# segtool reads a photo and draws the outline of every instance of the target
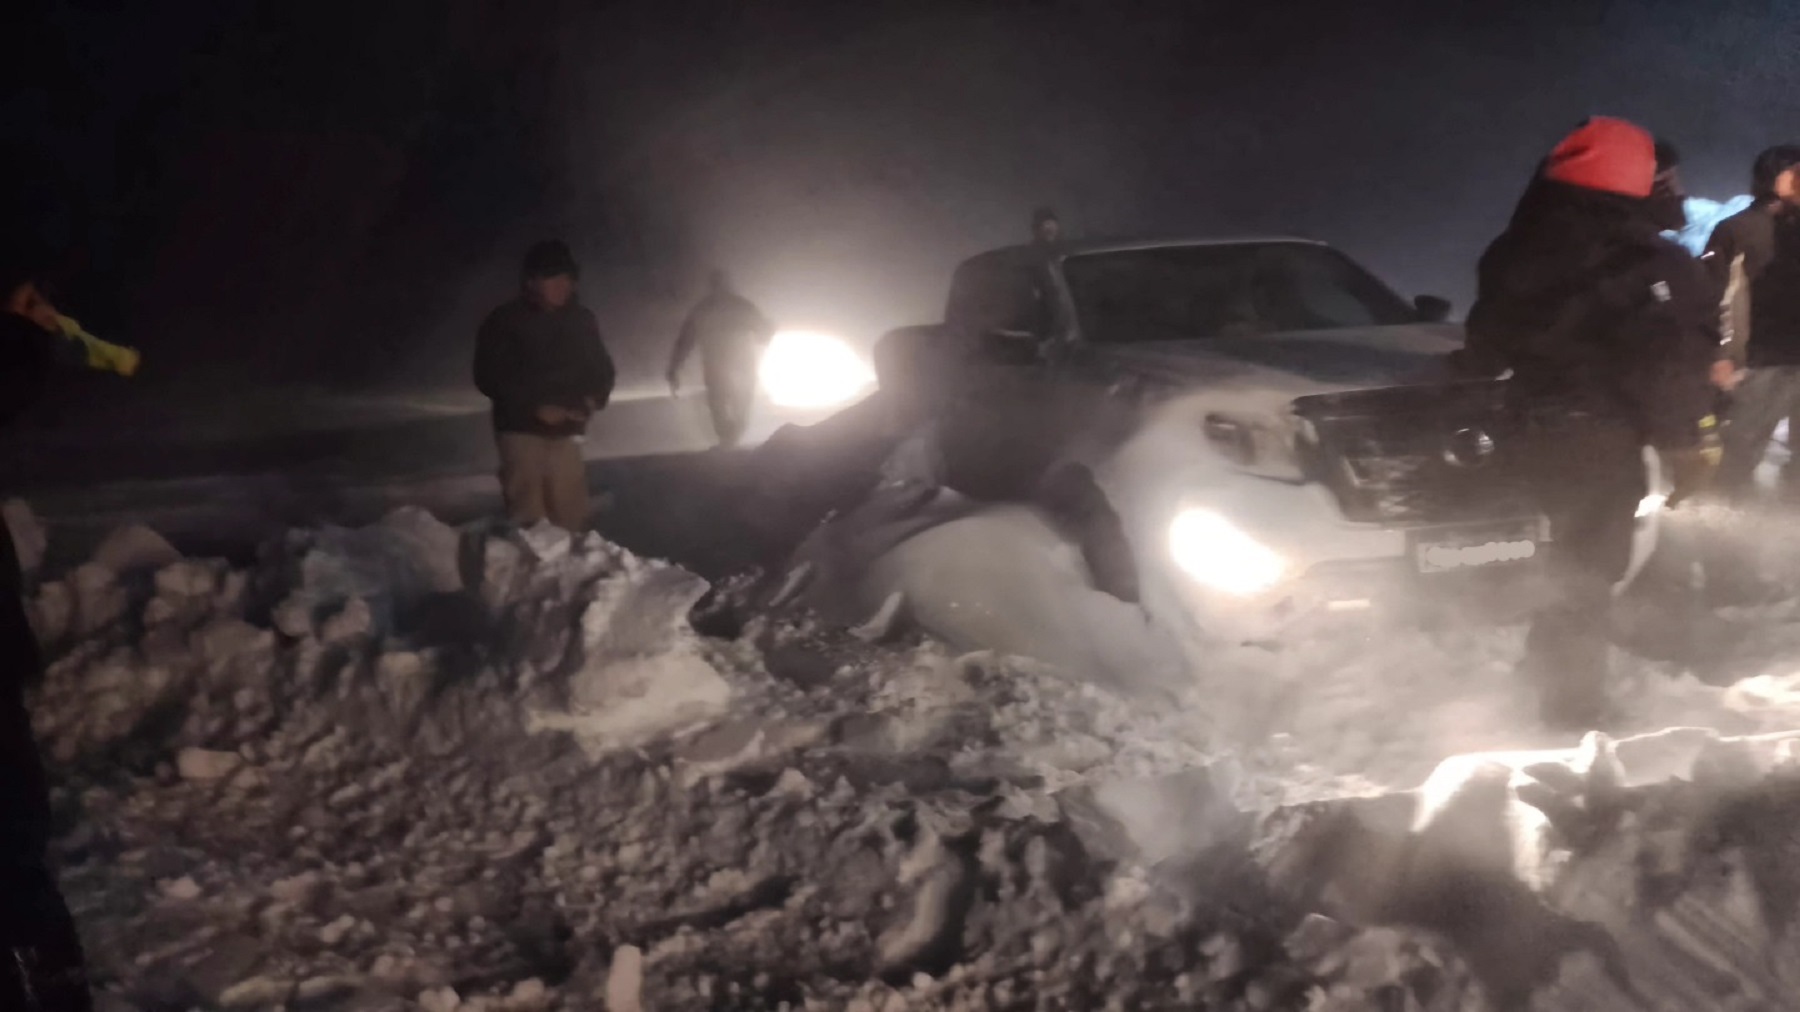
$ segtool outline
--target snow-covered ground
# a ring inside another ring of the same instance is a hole
[[[33,614],[56,660],[32,706],[57,774],[58,857],[108,1008],[736,1008],[1769,1009],[1800,1005],[1800,953],[1787,927],[1800,896],[1800,794],[1791,735],[1743,736],[1800,725],[1800,691],[1780,662],[1727,690],[1638,664],[1622,687],[1622,727],[1579,743],[1532,732],[1529,702],[1510,677],[1516,629],[1321,639],[1293,652],[1226,651],[1168,681],[1170,660],[1136,617],[1081,590],[1066,549],[1027,512],[990,510],[884,547],[861,594],[881,605],[896,580],[925,636],[894,620],[846,626],[733,585],[708,598],[701,580],[592,537],[450,528],[414,509],[367,528],[295,530],[246,569],[180,556],[141,530],[109,541],[86,566],[49,576],[33,593]],[[1800,657],[1791,612],[1744,615],[1769,658]],[[735,602],[742,628],[708,639],[688,623],[695,601],[704,615]],[[1002,631],[1063,667],[968,648]],[[1010,544],[1043,568],[1021,575],[990,564]],[[1796,555],[1778,540],[1763,561],[1778,570]]]

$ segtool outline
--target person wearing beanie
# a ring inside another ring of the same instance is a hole
[[[1478,375],[1512,374],[1509,389],[1524,423],[1531,481],[1552,533],[1546,564],[1553,590],[1531,624],[1522,670],[1536,685],[1545,722],[1561,728],[1590,729],[1605,716],[1610,664],[1613,588],[1629,569],[1637,510],[1648,489],[1642,447],[1655,447],[1676,477],[1675,503],[1701,488],[1714,457],[1708,425],[1714,393],[1709,374],[1718,344],[1714,289],[1697,261],[1661,235],[1652,199],[1659,174],[1653,135],[1627,121],[1594,117],[1563,139],[1544,161],[1506,228],[1479,261],[1477,299],[1468,317],[1463,369]]]
[[[578,267],[566,243],[550,240],[534,244],[523,258],[521,294],[489,314],[478,332],[473,372],[476,387],[492,401],[492,416],[500,458],[500,478],[508,519],[525,527],[545,520],[577,534],[588,527],[589,493],[580,443],[593,414],[606,407],[615,383],[615,367],[605,347],[595,317],[576,297]]]
[[[1059,217],[1054,208],[1046,205],[1038,208],[1033,212],[1031,223],[1032,244],[1042,246],[1053,246],[1062,240],[1062,228]]]
[[[35,636],[22,603],[24,579],[11,533],[0,519],[0,897],[0,1009],[89,1009],[91,1005],[79,936],[49,863],[51,808],[44,767],[36,748],[24,691],[42,677],[43,667]],[[0,420],[3,425],[25,413],[44,391],[63,354],[57,314],[38,290],[34,265],[15,258],[0,266]]]
[[[720,447],[735,447],[744,434],[756,391],[757,371],[761,356],[775,332],[774,325],[754,304],[736,291],[725,271],[715,269],[710,276],[707,293],[690,312],[677,336],[665,376],[672,396],[679,396],[681,371],[696,347],[700,354],[709,410]]]
[[[1800,145],[1780,145],[1761,152],[1752,165],[1752,206],[1716,226],[1702,259],[1723,293],[1720,305],[1721,330],[1731,361],[1744,370],[1736,379],[1734,399],[1724,439],[1725,452],[1718,479],[1720,492],[1734,498],[1748,491],[1778,422],[1800,412]]]

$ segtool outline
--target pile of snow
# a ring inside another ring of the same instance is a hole
[[[60,867],[109,1007],[470,1009],[1485,1008],[1535,994],[1539,1008],[1620,1008],[1648,993],[1671,1008],[1791,1005],[1800,955],[1781,923],[1795,806],[1791,740],[1690,732],[1464,760],[1413,791],[1281,806],[1302,763],[1251,734],[1229,742],[1217,677],[1186,694],[1143,695],[1069,678],[1046,665],[909,636],[851,635],[803,610],[761,609],[732,640],[697,636],[686,616],[707,588],[694,576],[588,536],[448,528],[410,510],[365,530],[294,532],[251,570],[133,550],[129,572],[94,561],[37,587],[32,609],[55,660],[32,706],[56,770]],[[1772,682],[1739,690],[1765,700],[1787,690]],[[1718,878],[1722,866],[1746,869],[1739,885]]]

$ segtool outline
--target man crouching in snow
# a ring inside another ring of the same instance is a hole
[[[22,605],[22,579],[11,533],[0,522],[0,1008],[28,1010],[82,1010],[90,1007],[80,940],[47,859],[51,817],[45,773],[36,749],[24,697],[27,686],[41,677],[42,664],[34,634]],[[0,425],[15,419],[39,396],[61,354],[56,311],[39,295],[31,266],[8,263],[0,277],[4,308],[0,313]]]
[[[1671,505],[1699,490],[1718,461],[1710,373],[1719,348],[1715,292],[1703,270],[1683,249],[1658,236],[1655,141],[1647,131],[1621,120],[1594,117],[1558,144],[1521,200],[1506,231],[1490,245],[1479,263],[1477,300],[1468,317],[1464,364],[1480,375],[1514,374],[1509,386],[1526,426],[1535,493],[1550,523],[1553,593],[1530,627],[1524,671],[1538,685],[1545,722],[1561,727],[1589,729],[1604,717],[1609,676],[1613,586],[1625,576],[1631,556],[1636,511],[1648,488],[1642,446],[1654,446],[1676,479]]]
[[[474,365],[474,383],[490,401],[500,460],[500,478],[508,518],[525,527],[545,520],[577,534],[588,526],[589,496],[580,441],[593,414],[607,404],[615,381],[615,367],[603,344],[595,317],[576,297],[577,266],[566,244],[547,240],[530,248],[523,263],[521,296],[491,312],[479,330]]]

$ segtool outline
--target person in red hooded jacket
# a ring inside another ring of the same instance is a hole
[[[1702,488],[1717,459],[1717,437],[1712,431],[1712,366],[1719,353],[1716,288],[1696,260],[1658,234],[1656,140],[1644,129],[1623,120],[1595,117],[1557,144],[1522,198],[1506,230],[1488,247],[1478,266],[1478,298],[1470,313],[1462,362],[1474,374],[1512,376],[1510,387],[1526,423],[1536,493],[1550,524],[1553,592],[1532,622],[1523,669],[1538,685],[1544,720],[1558,727],[1589,729],[1605,716],[1612,627],[1612,590],[1629,569],[1636,512],[1648,489],[1642,447],[1653,446],[1676,481],[1670,502],[1678,502]]]

